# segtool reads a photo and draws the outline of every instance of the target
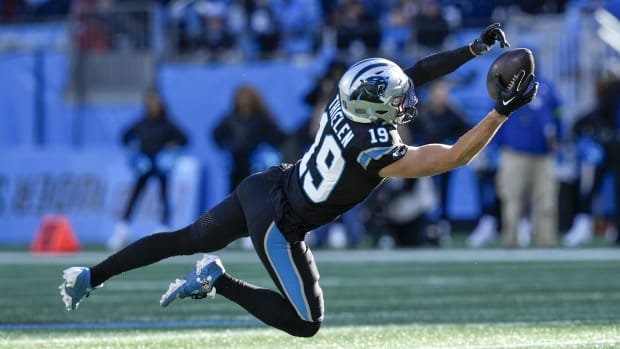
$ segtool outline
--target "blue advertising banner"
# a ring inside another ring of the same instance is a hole
[[[0,152],[0,244],[5,245],[29,244],[36,233],[44,216],[48,214],[60,214],[68,217],[81,244],[93,244],[104,243],[110,236],[122,216],[135,177],[124,154],[107,150],[70,151],[66,150],[17,150]],[[200,164],[194,157],[182,156],[178,160],[170,178],[169,189],[169,200],[172,212],[170,228],[177,229],[192,222],[197,217],[199,205]],[[130,222],[132,240],[153,233],[161,225],[160,218],[161,207],[158,180],[152,179],[148,184],[137,204]]]

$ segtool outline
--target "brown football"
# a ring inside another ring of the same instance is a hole
[[[506,85],[510,84],[510,83],[513,78],[520,70],[525,70],[526,76],[530,73],[534,73],[535,69],[535,61],[532,51],[526,48],[517,48],[508,50],[495,59],[495,60],[491,65],[487,75],[487,88],[489,96],[493,99],[497,99],[497,92],[495,78],[496,74],[499,74],[502,82]]]

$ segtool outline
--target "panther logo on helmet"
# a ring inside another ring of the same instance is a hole
[[[350,93],[349,100],[363,100],[374,103],[380,103],[382,102],[381,98],[385,96],[386,89],[389,81],[389,77],[385,76],[370,76],[364,80],[360,80],[361,84],[354,90]]]

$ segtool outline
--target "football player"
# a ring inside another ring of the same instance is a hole
[[[533,75],[517,74],[515,83],[509,88],[498,87],[498,102],[480,123],[467,132],[453,145],[432,144],[416,147],[403,144],[396,127],[415,118],[417,99],[414,88],[449,73],[476,56],[485,53],[498,41],[502,47],[509,45],[498,23],[488,27],[469,45],[423,58],[405,70],[389,60],[378,58],[365,59],[352,65],[340,79],[337,92],[325,109],[313,145],[296,164],[284,164],[247,177],[228,197],[202,215],[192,224],[178,231],[158,233],[140,239],[92,267],[72,267],[65,270],[60,290],[67,310],[75,310],[82,299],[106,280],[125,271],[151,264],[168,257],[215,251],[242,237],[250,236],[257,254],[276,286],[276,290],[255,286],[227,274],[219,257],[206,254],[186,276],[173,282],[161,298],[160,304],[165,307],[178,298],[204,298],[218,294],[238,304],[266,324],[296,336],[311,337],[320,329],[324,314],[323,294],[319,282],[319,273],[312,254],[304,240],[309,231],[331,221],[364,199],[387,177],[418,177],[435,175],[469,163],[490,140],[511,112],[531,101],[536,93],[537,85],[532,83]]]

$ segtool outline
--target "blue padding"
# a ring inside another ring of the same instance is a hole
[[[28,244],[36,233],[44,216],[48,214],[63,214],[68,218],[80,243],[104,243],[110,236],[123,211],[134,180],[134,176],[123,153],[112,151],[106,148],[77,151],[66,148],[48,149],[43,150],[31,149],[12,149],[8,151],[0,151],[0,245]],[[172,208],[169,229],[176,230],[194,222],[198,209],[199,165],[195,157],[180,157],[168,183],[168,201]],[[134,214],[130,223],[131,240],[156,232],[160,223],[161,204],[159,200],[159,183],[155,180],[150,180],[135,207]]]
[[[34,78],[33,73],[34,59],[32,54],[26,53],[16,53],[12,54],[0,54],[0,149],[5,148],[5,149],[25,144],[32,144],[34,141],[34,122],[35,118],[34,91]]]
[[[448,191],[449,191],[447,208],[449,218],[456,220],[476,220],[480,213],[480,207],[478,191],[478,185],[475,172],[472,168],[467,166],[458,168],[452,171]]]
[[[232,65],[228,64],[194,65],[166,64],[160,67],[159,76],[160,87],[172,115],[190,135],[189,152],[200,158],[205,167],[205,208],[211,207],[229,193],[229,169],[223,165],[229,162],[227,154],[216,146],[211,137],[213,130],[219,121],[231,110],[233,97],[236,89],[243,84],[248,84],[257,88],[277,120],[285,131],[291,132],[297,128],[309,117],[311,110],[303,101],[305,94],[309,92],[317,75],[324,67],[324,61],[319,60],[301,64],[286,62],[259,63]]]
[[[163,64],[159,67],[157,80],[171,115],[189,135],[188,153],[198,158],[203,167],[204,178],[201,211],[214,205],[229,193],[228,156],[211,141],[212,130],[220,119],[230,110],[235,89],[242,84],[250,84],[258,88],[275,117],[286,131],[293,131],[309,117],[311,110],[303,101],[303,97],[311,88],[316,78],[325,71],[327,57],[320,57],[315,60],[299,63],[288,61],[239,64],[211,64],[205,65]],[[44,136],[45,147],[71,147],[74,143],[76,120],[81,120],[83,149],[104,148],[121,157],[126,155],[120,144],[120,132],[142,114],[141,101],[124,105],[103,105],[79,107],[66,103],[64,96],[69,70],[69,59],[65,53],[50,50],[43,52]],[[29,148],[35,145],[35,80],[33,75],[35,60],[32,53],[2,53],[0,59],[0,151],[10,151],[16,147]],[[493,106],[493,102],[486,94],[486,71],[495,57],[504,51],[496,47],[488,54],[477,58],[460,68],[449,77],[458,81],[452,89],[454,103],[462,107],[471,123],[478,122]],[[476,184],[468,170],[454,175],[449,209],[451,219],[475,219],[478,213]],[[465,42],[475,36],[463,35]]]

